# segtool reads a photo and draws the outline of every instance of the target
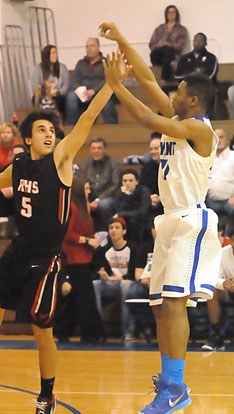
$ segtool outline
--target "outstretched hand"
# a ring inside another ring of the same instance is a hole
[[[99,27],[100,31],[99,35],[111,40],[115,40],[118,42],[121,36],[121,34],[114,23],[109,23],[103,22]]]
[[[107,62],[104,60],[102,61],[104,69],[106,81],[113,90],[114,86],[120,83],[129,76],[129,72],[131,71],[132,66],[125,63],[124,64],[123,66],[123,62],[121,52],[117,52],[117,53],[113,51],[112,54],[112,59],[111,59],[109,54],[107,54]]]

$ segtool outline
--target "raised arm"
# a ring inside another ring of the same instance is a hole
[[[209,148],[211,147],[212,139],[212,133],[210,128],[206,124],[199,120],[191,119],[186,119],[179,122],[156,114],[150,109],[135,97],[126,89],[122,83],[121,64],[121,55],[119,52],[117,55],[113,52],[111,61],[109,54],[107,57],[107,65],[105,61],[103,61],[104,69],[107,83],[108,83],[118,98],[128,109],[136,120],[146,127],[154,131],[179,139],[191,139],[194,143],[195,147],[194,148],[200,155],[207,156],[209,155],[209,150],[207,150],[207,143],[209,140]]]
[[[99,26],[100,30],[100,35],[108,39],[117,41],[117,42],[127,61],[129,65],[132,65],[132,71],[137,80],[141,84],[152,101],[163,115],[169,118],[173,116],[174,112],[172,107],[171,102],[167,95],[163,92],[158,83],[153,73],[140,56],[132,47],[123,35],[119,31],[114,23],[104,23]]]
[[[62,140],[59,143],[56,147],[54,153],[54,159],[57,169],[59,176],[63,183],[67,185],[71,185],[72,179],[72,162],[78,151],[82,146],[88,137],[91,128],[96,118],[99,114],[107,102],[110,98],[113,92],[106,82],[103,87],[94,98],[89,105],[87,109],[80,117],[78,121],[70,133]]]

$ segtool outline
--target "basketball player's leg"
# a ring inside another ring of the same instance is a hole
[[[177,298],[164,297],[162,305],[162,311],[164,315],[164,318],[167,322],[166,326],[169,348],[169,353],[170,359],[185,359],[188,339],[189,337],[189,325],[186,306],[187,301],[188,297]]]
[[[160,305],[156,305],[152,307],[156,323],[156,325],[157,339],[160,352],[162,355],[169,356],[169,344],[168,339],[167,322],[166,315],[163,309],[162,304]]]
[[[52,409],[55,409],[56,403],[53,393],[53,389],[56,371],[57,361],[57,349],[54,341],[52,328],[43,329],[33,324],[32,323],[32,327],[36,344],[37,344],[39,355],[39,364],[41,379],[41,391],[38,399],[39,405],[41,401],[46,401],[51,409],[51,412],[55,412]]]
[[[188,395],[189,389],[184,383],[183,380],[187,343],[189,335],[189,327],[186,307],[187,297],[179,298],[165,298],[164,296],[162,305],[154,306],[153,311],[156,319],[157,327],[157,337],[162,360],[162,374],[160,374],[158,379],[154,379],[155,389],[157,393],[155,399],[148,405],[139,411],[139,414],[167,414],[185,407],[191,403],[191,399]]]
[[[57,350],[53,336],[52,328],[43,329],[32,323],[32,327],[34,335],[35,341],[37,345],[39,353],[39,364],[41,376],[44,378],[49,378],[54,377],[56,372],[57,358]]]
[[[185,356],[189,334],[189,324],[188,320],[186,307],[187,297],[181,298],[164,298],[162,304],[157,306],[153,306],[153,311],[157,325],[157,338],[160,351],[163,354],[170,355],[171,358],[173,358],[172,354],[176,357],[178,357],[180,353],[180,357],[185,357]],[[181,334],[179,339],[178,337],[178,332],[182,333]]]

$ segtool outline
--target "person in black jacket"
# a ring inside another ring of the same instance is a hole
[[[121,216],[126,220],[128,229],[127,236],[127,240],[129,240],[136,244],[144,240],[147,236],[150,230],[150,214],[151,204],[150,193],[147,187],[139,184],[139,176],[136,170],[132,169],[128,169],[121,172],[121,186],[116,191],[113,197],[114,199],[115,217]]]
[[[199,72],[204,74],[208,76],[216,85],[216,77],[218,69],[218,61],[215,55],[207,51],[206,47],[207,43],[207,36],[203,33],[197,33],[194,37],[193,43],[194,49],[189,53],[185,54],[180,57],[174,77],[179,80],[183,80],[183,78],[187,75],[195,72]]]
[[[140,181],[140,185],[144,185],[148,188],[150,192],[151,204],[151,214],[153,217],[163,213],[163,208],[160,200],[158,184],[158,171],[160,163],[160,147],[161,135],[156,132],[151,133],[151,138],[149,146],[150,150],[151,159],[143,165],[141,172]]]

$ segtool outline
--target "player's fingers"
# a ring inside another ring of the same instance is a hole
[[[105,59],[102,59],[102,63],[104,70],[107,70],[107,67]]]
[[[132,65],[127,65],[126,68],[126,72],[127,76],[128,76],[132,69]]]
[[[117,56],[115,51],[112,51],[112,62],[115,62],[115,64],[117,60]]]
[[[107,67],[110,68],[111,66],[111,59],[109,54],[107,54],[106,58],[107,56]]]
[[[108,38],[109,38],[110,26],[109,24],[104,22],[105,23],[103,23],[99,25],[100,33],[99,32],[100,36],[102,36]]]
[[[110,39],[109,32],[104,31],[100,31],[99,34],[101,37],[106,37],[104,38]]]
[[[122,55],[120,50],[117,50],[117,57],[118,61],[122,61]]]
[[[100,30],[104,30],[110,28],[110,24],[106,22],[104,22],[100,24],[99,27]]]

